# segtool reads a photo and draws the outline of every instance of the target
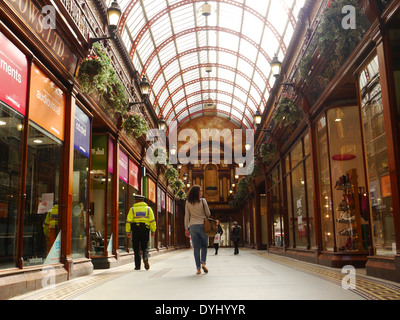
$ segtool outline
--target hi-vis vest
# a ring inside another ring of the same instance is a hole
[[[156,230],[156,224],[153,211],[152,210],[150,206],[149,208],[145,202],[140,202],[135,204],[134,205],[129,211],[126,222],[126,231],[127,233],[131,232],[131,223],[143,223],[147,226],[146,227],[150,229],[150,231],[154,233]]]

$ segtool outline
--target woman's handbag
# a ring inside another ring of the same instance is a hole
[[[204,202],[202,200],[204,213],[206,217],[206,218],[204,221],[204,232],[210,237],[214,237],[218,229],[217,226],[217,222],[214,220],[210,218],[207,218],[207,217],[204,206]]]

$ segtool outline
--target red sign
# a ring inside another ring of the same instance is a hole
[[[131,160],[129,160],[129,184],[136,189],[139,190],[139,167]]]
[[[0,100],[19,112],[23,115],[26,115],[26,101],[27,93],[28,71],[28,62],[26,56],[10,41],[0,31]]]
[[[345,161],[355,159],[356,156],[355,155],[347,154],[340,154],[332,156],[332,159],[338,161]]]

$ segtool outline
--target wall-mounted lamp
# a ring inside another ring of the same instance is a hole
[[[170,147],[170,151],[169,149],[171,155],[176,155],[176,152],[177,150],[174,144],[173,143]]]
[[[180,163],[177,164],[177,169],[180,170],[182,169],[182,164]]]
[[[149,94],[150,85],[145,75],[143,75],[142,79],[139,85],[141,93],[144,96],[148,96]],[[131,107],[135,105],[141,104],[144,102],[140,101],[138,102],[131,102],[129,103],[129,107]]]
[[[167,128],[167,124],[165,120],[163,115],[162,114],[158,122],[158,126],[159,130],[166,132]]]
[[[275,78],[277,79],[280,77],[282,68],[282,62],[280,61],[279,60],[276,54],[275,54],[270,64],[272,72]],[[295,87],[295,83],[279,83],[279,85],[283,85],[288,86]]]
[[[183,180],[186,181],[188,176],[189,175],[185,172],[183,175]]]
[[[107,10],[108,30],[109,36],[105,37],[94,38],[90,38],[90,47],[95,43],[99,41],[111,39],[115,39],[116,33],[118,29],[118,25],[122,12],[120,7],[117,1],[115,0],[114,0],[111,5]]]
[[[254,121],[256,126],[260,125],[262,120],[262,116],[259,110],[257,110],[254,117]]]

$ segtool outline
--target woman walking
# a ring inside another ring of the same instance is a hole
[[[201,186],[195,185],[189,191],[188,199],[185,206],[185,233],[189,238],[189,232],[191,237],[194,253],[194,257],[197,270],[197,274],[201,274],[201,267],[206,274],[208,271],[206,265],[208,238],[204,231],[204,220],[211,216],[210,210],[206,201],[202,196]]]

